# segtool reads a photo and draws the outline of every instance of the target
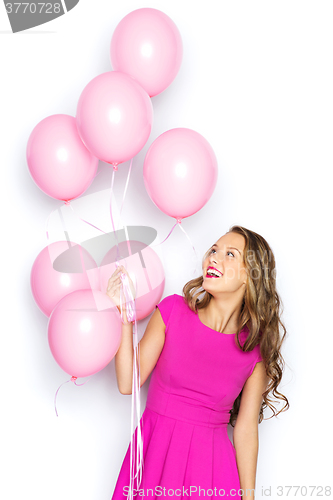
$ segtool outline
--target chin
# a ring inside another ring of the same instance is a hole
[[[208,279],[204,278],[202,285],[202,288],[207,291],[209,291],[210,287],[209,283],[207,283]]]
[[[213,286],[210,286],[209,279],[209,278],[206,279],[204,278],[202,285],[201,285],[203,289],[212,295],[213,295],[214,291],[216,292],[220,291]],[[212,279],[213,281],[213,278]]]

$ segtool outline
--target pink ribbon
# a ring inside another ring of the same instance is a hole
[[[133,297],[128,277],[126,273],[121,273],[120,277],[122,281],[123,289],[125,300],[125,305],[127,321],[134,323],[133,346],[133,362],[132,385],[131,426],[130,462],[130,485],[127,499],[133,500],[133,489],[138,490],[142,480],[143,458],[143,436],[141,426],[140,395],[140,366],[139,362],[140,356],[136,315],[135,297]],[[120,293],[120,304],[121,316],[123,323],[123,312],[122,297]],[[134,442],[135,426],[137,431],[136,442],[136,449]],[[119,262],[116,262],[116,266],[119,267]]]
[[[64,204],[69,206],[74,213],[79,219],[95,228],[100,231],[104,233],[106,233],[87,221],[78,216],[76,212],[74,210],[71,204],[70,205],[70,200],[64,200]],[[49,220],[51,216],[58,208],[56,208],[50,213],[46,221],[46,233],[47,239],[49,242],[49,237],[48,228]],[[61,219],[62,226],[65,234],[66,236],[66,230],[65,230],[62,218]],[[98,176],[100,172],[99,172],[94,176],[93,180]]]
[[[58,418],[58,414],[56,406],[56,400],[59,389],[65,384],[72,381],[75,385],[80,386],[84,385],[89,379],[84,382],[85,383],[79,384],[76,383],[77,377],[73,376],[68,380],[60,385],[57,390],[55,394],[54,402],[56,415]]]
[[[143,457],[143,437],[141,428],[140,393],[140,376],[138,335],[136,313],[135,299],[133,296],[127,274],[122,272],[120,276],[122,284],[125,301],[125,306],[127,321],[134,323],[133,344],[133,361],[132,384],[131,417],[131,432],[130,455],[130,482],[127,500],[133,500],[133,489],[138,490],[142,479]],[[116,267],[120,266],[119,259],[119,246],[112,214],[112,200],[114,180],[114,175],[117,168],[114,164],[111,183],[110,200],[110,215],[114,233],[115,233],[117,248],[117,259],[115,263]],[[133,160],[131,160],[127,179],[120,211],[119,215],[118,226],[119,227],[121,213],[129,180]],[[120,292],[120,308],[122,321],[124,324],[122,294]],[[134,429],[137,428],[136,449],[134,443]],[[129,254],[131,254],[131,249],[128,241]]]
[[[165,242],[169,237],[173,231],[176,226],[179,225],[180,229],[182,230],[189,241],[191,245],[194,252],[195,258],[195,266],[192,275],[195,276],[199,273],[200,275],[201,271],[197,271],[198,256],[195,248],[187,233],[181,225],[182,218],[178,217],[176,218],[176,222],[165,239],[161,242],[151,246],[153,248]]]

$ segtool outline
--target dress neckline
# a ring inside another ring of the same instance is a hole
[[[197,318],[199,323],[204,327],[221,335],[229,336],[231,337],[236,335],[236,333],[233,333],[229,334],[218,331],[211,328],[204,324],[199,317],[198,311],[197,313],[193,313],[195,314]]]

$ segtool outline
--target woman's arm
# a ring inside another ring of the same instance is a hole
[[[106,293],[115,304],[120,312],[120,295],[122,295],[122,309],[123,315],[121,343],[115,356],[115,364],[118,388],[121,393],[128,395],[132,393],[133,359],[133,324],[127,320],[125,297],[122,290],[122,283],[120,273],[127,274],[133,297],[135,297],[136,292],[134,286],[130,277],[124,266],[119,266],[109,279]],[[138,345],[139,350],[140,382],[140,388],[146,380],[156,364],[164,345],[165,339],[165,326],[159,309],[156,309],[149,321],[144,334]]]
[[[156,309],[153,314],[148,323],[145,332],[138,345],[139,349],[140,381],[140,387],[144,384],[156,364],[164,345],[165,339],[165,326],[159,309]],[[132,394],[133,351],[133,327],[132,323],[122,324],[122,338],[120,346],[115,356],[115,364],[118,388],[121,393],[127,395]]]
[[[253,372],[247,380],[243,388],[239,411],[234,429],[233,436],[234,445],[236,450],[236,458],[240,482],[240,486],[243,491],[242,500],[253,500],[255,497],[254,492],[255,488],[258,450],[258,422],[259,414],[262,402],[262,395],[266,388],[269,381],[265,369],[263,361],[256,363]]]

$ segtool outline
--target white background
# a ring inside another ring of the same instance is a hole
[[[145,224],[157,229],[160,240],[165,238],[175,221],[158,210],[145,190],[142,174],[145,154],[152,141],[166,130],[177,127],[193,128],[211,143],[219,162],[219,178],[214,194],[202,210],[181,222],[200,256],[235,223],[263,234],[273,249],[277,264],[277,285],[284,307],[283,318],[288,334],[282,350],[287,365],[280,389],[290,399],[290,410],[260,424],[260,444],[257,475],[257,498],[262,498],[262,488],[271,488],[271,498],[278,498],[276,486],[330,485],[331,429],[330,413],[332,328],[330,318],[332,295],[332,213],[331,209],[333,85],[333,5],[331,1],[266,1],[182,0],[138,1],[82,0],[71,12],[49,23],[21,33],[12,34],[3,4],[0,8],[1,92],[1,213],[2,219],[1,408],[1,448],[2,462],[0,496],[6,500],[32,498],[36,500],[110,500],[130,438],[131,397],[117,392],[114,361],[80,388],[69,382],[60,389],[57,402],[59,417],[54,413],[54,391],[70,377],[54,361],[47,342],[47,319],[34,303],[30,288],[30,271],[37,254],[46,246],[45,221],[51,212],[62,204],[43,193],[29,176],[25,154],[27,141],[34,126],[45,117],[59,112],[75,116],[79,95],[90,80],[101,73],[112,69],[108,49],[113,31],[122,18],[132,10],[143,7],[156,7],[170,16],[181,31],[184,47],[183,64],[173,84],[153,100],[155,124],[145,148],[135,157],[123,215],[124,222],[129,225]],[[181,293],[183,285],[191,278],[188,260],[193,250],[183,232],[177,227],[163,246],[166,283],[164,294]],[[85,195],[110,187],[112,169],[100,161],[100,173]],[[115,178],[115,198],[120,204],[130,162],[120,166]],[[102,211],[85,214],[83,201],[78,212],[97,226],[99,221],[108,231],[112,228]],[[86,231],[86,224],[71,218],[72,230]],[[150,378],[141,389],[143,410]],[[149,317],[139,324],[141,337]],[[287,498],[303,496],[292,491]],[[72,217],[63,207],[64,217]]]

